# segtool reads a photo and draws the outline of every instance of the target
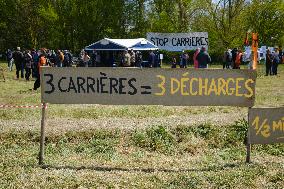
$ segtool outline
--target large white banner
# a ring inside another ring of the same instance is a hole
[[[206,32],[195,32],[191,33],[147,33],[147,39],[157,46],[160,49],[170,51],[194,50],[198,48],[205,47],[207,50],[209,45],[208,37],[208,33]]]

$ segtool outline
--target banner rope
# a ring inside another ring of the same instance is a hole
[[[43,102],[41,105],[12,105],[4,104],[0,104],[0,109],[3,108],[1,109],[11,108],[9,109],[16,108],[20,108],[18,109],[23,108],[29,108],[31,109],[36,108],[40,108],[44,107],[46,110],[47,108],[47,104],[44,105],[46,106],[44,106]]]

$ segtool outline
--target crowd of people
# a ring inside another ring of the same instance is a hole
[[[102,65],[104,66],[119,67],[143,67],[156,68],[161,67],[161,63],[163,58],[158,50],[146,52],[137,51],[131,50],[125,50],[121,52],[109,52],[104,56],[95,50],[92,52],[87,52],[82,50],[80,54],[80,59],[81,63],[78,64],[82,67],[100,67],[104,61],[101,59],[106,59],[107,64]],[[207,68],[209,63],[211,63],[211,59],[204,46],[200,49],[197,49],[194,56],[194,68]],[[186,68],[189,64],[189,56],[187,52],[183,51],[178,58],[179,58],[179,62],[177,62],[177,57],[175,56],[172,57],[171,67],[174,68],[180,67],[181,68]]]
[[[228,49],[224,52],[223,61],[223,69],[240,69],[240,66],[243,61],[243,53],[241,49],[234,48],[233,50],[229,49]]]
[[[107,52],[101,53],[103,52],[98,52],[94,49],[93,52],[89,52],[82,50],[80,54],[79,60],[79,64],[77,64],[81,67],[160,67],[160,55],[158,51],[150,51],[148,55],[148,61],[143,61],[143,53],[140,51],[135,51],[133,49],[127,50],[126,50],[118,52],[112,52],[114,51]]]
[[[119,52],[105,52],[104,54],[95,50],[91,51],[82,50],[77,61],[78,62],[73,62],[73,56],[69,50],[57,50],[57,51],[45,49],[35,50],[36,49],[21,51],[20,46],[14,51],[8,50],[6,54],[8,63],[8,69],[12,72],[14,64],[16,69],[16,78],[25,78],[28,82],[31,77],[36,78],[34,89],[35,90],[40,87],[40,66],[63,67],[70,67],[75,64],[76,66],[83,67],[99,67],[103,66],[118,67],[151,67],[149,68],[161,67],[162,57],[158,50],[148,52],[148,56],[145,52],[135,51],[132,49]],[[243,58],[244,54],[241,49],[234,48],[233,50],[228,49],[224,52],[223,61],[223,69],[240,69],[240,65],[244,62]],[[283,53],[281,48],[277,48],[272,52],[268,49],[266,53],[266,75],[277,75],[277,67],[284,59]],[[207,52],[205,47],[196,49],[193,55],[193,61],[194,68],[208,68],[208,66],[211,62],[211,58]],[[190,59],[187,52],[183,51],[178,58],[179,58],[179,62],[177,61],[177,57],[173,55],[171,67],[176,69],[178,65],[181,68],[187,68]],[[252,68],[253,55],[252,51],[250,58],[249,68]],[[143,61],[143,55],[148,57],[147,61]],[[101,64],[104,60],[108,65]]]
[[[21,47],[17,47],[15,51],[13,51],[9,49],[7,51],[7,60],[9,71],[12,71],[15,64],[16,72],[16,79],[23,78],[24,78],[28,81],[29,81],[31,77],[36,78],[36,79],[33,90],[37,90],[40,86],[40,67],[42,66],[63,67],[68,67],[72,66],[72,54],[67,50],[64,51],[58,50],[56,52],[53,50],[44,49],[36,50],[34,49],[21,51]]]
[[[280,46],[279,48],[275,48],[275,49],[272,53],[268,48],[266,51],[265,56],[266,72],[266,76],[271,75],[277,75],[277,73],[278,65],[284,62],[284,58],[282,49]],[[244,54],[241,49],[234,48],[233,50],[228,49],[224,52],[223,61],[223,69],[240,69],[240,65],[247,62],[244,59]],[[254,51],[251,51],[250,54],[248,62],[248,68],[251,69],[253,64],[254,58]],[[255,53],[258,55],[256,59],[259,63],[260,61],[259,53]]]
[[[274,52],[272,52],[268,49],[267,48],[266,57],[266,76],[271,75],[277,75],[278,69],[278,65],[283,62],[284,62],[284,58],[282,48],[280,47],[281,48],[276,48]]]
[[[126,50],[124,52],[118,55],[119,59],[118,64],[116,64],[116,66],[127,67],[143,67],[156,68],[161,67],[161,62],[162,64],[163,57],[158,50],[154,51],[150,51],[148,55],[139,51],[129,50],[130,51]],[[207,52],[205,47],[202,47],[201,50],[197,49],[194,55],[194,67],[197,68],[207,68],[209,63],[211,63],[211,58]],[[187,68],[189,64],[189,60],[190,58],[187,52],[183,51],[178,58],[179,58],[179,63],[177,60],[177,56],[173,56],[172,58],[171,67],[176,69],[179,65],[180,68]],[[147,61],[143,61],[143,57],[145,60]]]
[[[194,68],[208,68],[208,66],[211,62],[211,58],[207,51],[205,47],[200,48],[202,49],[196,49],[193,55],[193,60]],[[177,62],[177,58],[174,56],[172,59],[172,68],[177,68],[177,64],[181,68],[187,68],[189,61],[189,54],[184,51],[183,51],[179,58],[180,58],[180,60],[179,64]]]
[[[21,47],[16,47],[18,48],[14,51],[13,51],[9,49],[7,51],[7,58],[9,71],[12,71],[15,64],[16,70],[16,76],[18,80],[20,76],[22,78],[26,77],[25,78],[26,80],[30,80],[29,79],[32,74],[32,77],[36,76],[38,68],[38,64],[41,56],[44,56],[46,59],[46,65],[54,67],[68,67],[72,66],[72,54],[67,50],[62,51],[60,50],[55,51],[53,50],[44,49],[36,50],[34,49],[21,51]]]

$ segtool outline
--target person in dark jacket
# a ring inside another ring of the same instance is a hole
[[[16,76],[18,80],[19,78],[19,72],[21,72],[21,78],[24,78],[24,58],[23,53],[19,50],[21,50],[20,47],[17,47],[17,49],[13,54],[13,58],[15,62],[16,68]]]
[[[185,51],[183,51],[181,57],[181,63],[180,67],[183,68],[187,68],[188,60],[189,56],[188,55]]]
[[[68,50],[64,50],[64,53],[62,54],[64,54],[63,67],[71,67],[72,65],[72,55],[71,54]]]
[[[56,54],[54,50],[51,50],[50,55],[49,54],[48,58],[50,62],[50,66],[52,67],[55,67],[56,65]]]
[[[38,64],[39,58],[38,51],[37,53],[36,49],[32,49],[32,50],[31,54],[33,59],[32,70],[32,77],[35,78],[37,77],[38,70],[37,72],[38,68],[37,66]]]
[[[12,61],[13,57],[13,53],[9,48],[7,51],[7,60],[9,71],[12,71],[13,63]]]
[[[224,52],[223,63],[223,69],[226,69],[224,68],[229,69],[230,69],[230,65],[232,64],[232,54],[230,49],[226,49],[228,50]]]
[[[37,65],[38,69],[37,77],[34,84],[33,90],[37,90],[40,86],[40,76],[42,67],[47,65],[46,53],[44,51],[40,54],[39,58],[38,67]]]
[[[27,81],[29,81],[31,73],[32,67],[32,63],[33,59],[31,54],[29,50],[27,50],[24,55],[24,59],[25,71],[25,77]]]
[[[283,53],[282,46],[279,46],[279,60],[280,58],[279,64],[283,63]]]
[[[235,64],[236,59],[238,51],[238,49],[236,48],[234,48],[231,53],[232,53],[232,59],[231,68],[235,68],[236,67]]]
[[[273,60],[272,55],[269,49],[267,49],[266,58],[266,76],[267,76],[269,75],[267,74],[272,75],[272,62]]]
[[[93,53],[91,54],[91,58],[90,62],[91,60],[91,65],[89,66],[93,67],[97,67],[96,60],[97,54],[96,50],[93,50]]]
[[[177,64],[177,61],[175,56],[173,56],[172,59],[172,64],[171,68],[176,68]]]
[[[138,51],[134,54],[136,54],[136,65],[134,66],[138,67],[142,67],[143,59],[142,53],[139,51]]]
[[[211,62],[211,58],[207,52],[206,53],[206,48],[204,47],[202,47],[200,53],[198,54],[196,60],[197,58],[198,64],[198,68],[207,68],[207,65]]]
[[[63,67],[64,55],[61,51],[62,50],[57,50],[56,57],[56,61],[57,67]]]
[[[155,55],[154,59],[154,63],[153,67],[158,68],[156,67],[160,67],[160,54],[158,50],[154,53]]]
[[[152,68],[154,66],[155,62],[155,55],[153,51],[151,51],[149,55],[149,67]]]
[[[280,63],[279,52],[279,51],[277,48],[274,53],[272,55],[273,59],[272,70],[273,75],[277,75],[278,73],[277,74],[278,70],[277,72],[278,68],[278,64]]]

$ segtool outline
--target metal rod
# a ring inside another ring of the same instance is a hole
[[[46,111],[47,103],[43,103],[42,109],[42,113],[41,128],[41,132],[40,145],[39,160],[39,165],[43,165],[44,163],[44,153],[45,137],[45,125],[46,115]]]

